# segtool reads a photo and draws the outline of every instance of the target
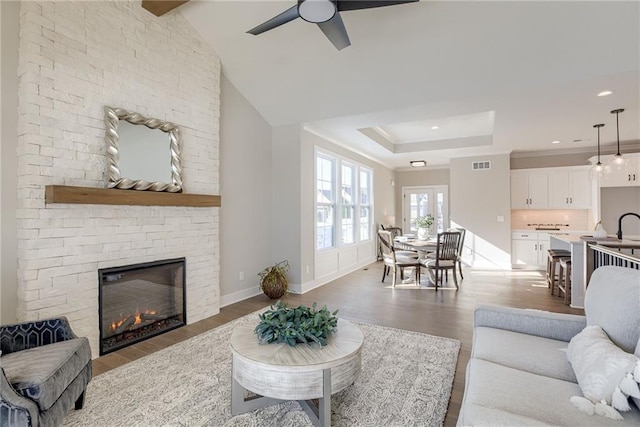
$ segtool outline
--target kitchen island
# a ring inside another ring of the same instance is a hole
[[[640,251],[640,242],[635,235],[619,240],[614,236],[609,236],[603,239],[596,239],[591,236],[580,233],[556,233],[550,232],[550,249],[562,249],[571,251],[572,266],[571,279],[571,301],[570,306],[574,308],[584,308],[584,298],[587,282],[587,272],[586,245],[596,243],[600,245],[612,248],[636,248]]]

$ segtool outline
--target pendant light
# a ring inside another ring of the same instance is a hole
[[[626,160],[620,152],[620,146],[619,127],[618,114],[624,112],[624,109],[616,109],[611,111],[611,114],[616,114],[616,119],[617,141],[617,154],[610,159],[607,165],[607,172],[611,173],[613,172],[622,170],[625,166]]]
[[[600,128],[606,126],[603,124],[597,124],[592,127],[597,128],[597,135],[598,133],[597,142],[597,164],[593,165],[589,172],[589,175],[592,180],[596,180],[603,176],[604,168],[600,160]]]

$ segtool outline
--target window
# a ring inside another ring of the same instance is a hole
[[[371,226],[372,222],[371,211],[371,181],[372,171],[360,167],[359,188],[359,194],[360,216],[359,220],[360,228],[360,236],[359,234],[360,241],[371,240]]]
[[[316,175],[316,190],[317,194],[316,199],[316,229],[317,249],[324,249],[334,247],[334,241],[335,206],[336,206],[334,187],[335,171],[335,160],[327,157],[317,156]]]
[[[354,226],[355,220],[354,213],[356,201],[355,186],[355,165],[350,165],[343,163],[342,166],[341,211],[341,243],[346,244],[354,243],[355,239],[355,231]]]
[[[316,249],[320,250],[332,248],[342,245],[348,245],[364,241],[371,240],[372,218],[372,180],[373,172],[339,156],[317,150],[316,155]]]

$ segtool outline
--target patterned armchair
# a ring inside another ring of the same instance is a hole
[[[72,331],[66,318],[43,320],[0,326],[0,369],[0,426],[57,426],[75,402],[75,409],[81,409],[84,402],[84,392],[92,376],[91,365],[91,351],[87,338],[78,338]]]

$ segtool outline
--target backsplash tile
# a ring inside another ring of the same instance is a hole
[[[518,230],[521,229],[532,229],[536,227],[528,224],[568,224],[568,227],[563,226],[559,228],[563,231],[585,231],[589,229],[589,210],[511,210],[511,221],[512,229]]]

